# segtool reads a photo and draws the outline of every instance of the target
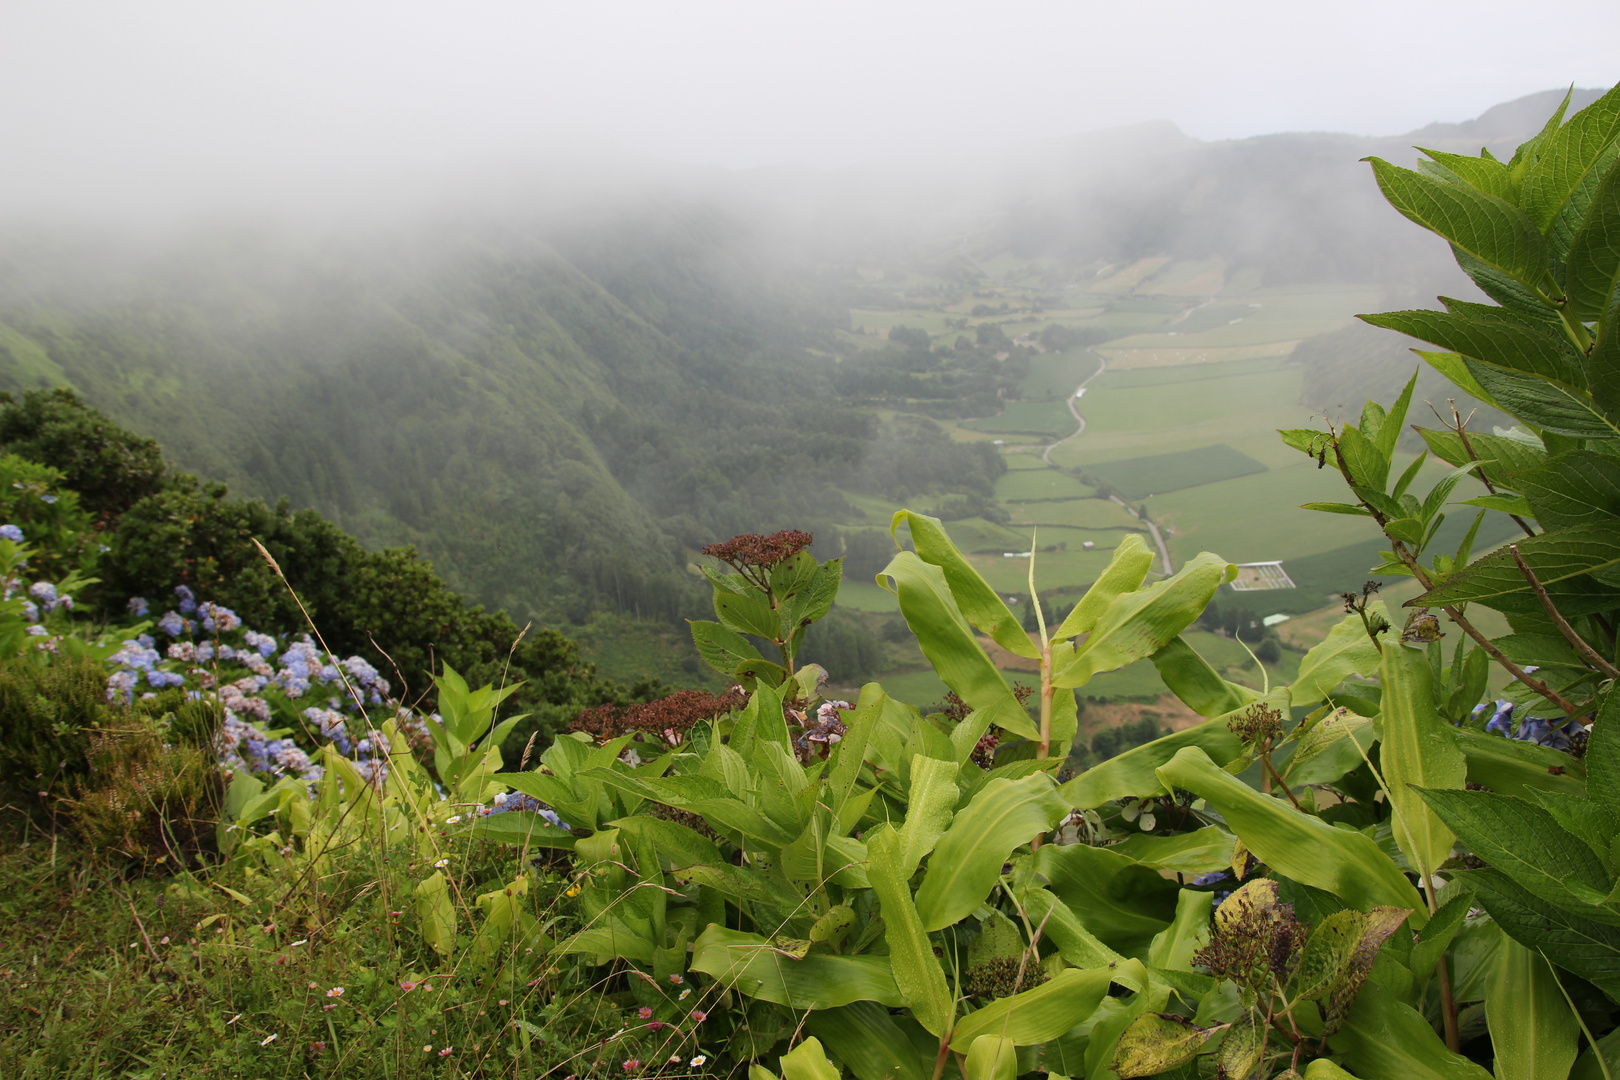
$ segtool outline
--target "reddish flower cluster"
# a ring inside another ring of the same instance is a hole
[[[683,690],[652,702],[624,706],[604,705],[582,711],[573,725],[574,730],[589,733],[593,738],[604,742],[622,735],[636,732],[647,733],[671,745],[677,745],[694,724],[717,717],[740,708],[748,702],[746,695],[735,690],[718,695],[698,690]]]
[[[762,572],[805,551],[813,541],[813,534],[795,530],[782,530],[768,536],[753,534],[740,534],[728,540],[703,547],[702,552],[719,560],[757,584],[763,585]]]

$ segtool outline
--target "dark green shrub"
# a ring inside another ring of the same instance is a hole
[[[41,657],[26,655],[0,662],[0,799],[36,820],[47,820],[54,814],[56,801],[71,792],[88,771],[87,757],[94,734],[109,723],[112,711],[106,701],[106,673],[101,663],[87,656]]]

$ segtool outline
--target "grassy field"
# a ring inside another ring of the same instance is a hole
[[[1002,415],[963,422],[961,427],[989,434],[1021,434],[1048,435],[1054,438],[1060,438],[1076,431],[1077,425],[1066,404],[1061,401],[1022,401],[1008,403]]]
[[[1142,334],[1109,344],[1114,347],[1215,347],[1251,345],[1300,339],[1334,330],[1346,325],[1356,313],[1372,310],[1378,306],[1381,296],[1376,290],[1365,289],[1322,293],[1313,291],[1299,293],[1275,291],[1251,295],[1247,301],[1260,306],[1250,308],[1250,313],[1232,318],[1205,329],[1183,333],[1178,327],[1168,326],[1161,332]]]
[[[1266,471],[1266,466],[1224,444],[1196,449],[1113,461],[1093,466],[1087,471],[1128,498],[1139,498],[1157,493],[1181,490]]]
[[[1040,469],[1023,468],[1010,471],[997,479],[995,489],[996,497],[1005,502],[1062,499],[1084,499],[1093,495],[1094,491],[1069,474],[1046,466]]]
[[[1027,400],[1055,399],[1061,401],[1072,395],[1079,384],[1098,369],[1098,357],[1088,349],[1074,349],[1060,352],[1050,352],[1039,355],[1031,361],[1029,372],[1021,384],[1021,391]]]
[[[1140,531],[1141,527],[1126,510],[1107,499],[1088,498],[1057,501],[1046,501],[1008,504],[1013,527],[1031,524],[1066,526],[1084,529]]]

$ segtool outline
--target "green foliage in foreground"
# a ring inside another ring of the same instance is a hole
[[[1457,468],[1421,499],[1390,468],[1410,393],[1388,410],[1370,402],[1358,426],[1283,436],[1341,473],[1357,501],[1320,508],[1374,517],[1404,567],[1461,633],[1454,649],[1440,620],[1421,607],[1398,630],[1370,589],[1345,594],[1347,613],[1282,686],[1227,681],[1185,637],[1234,567],[1206,552],[1163,581],[1146,580],[1153,556],[1133,534],[1063,621],[1028,632],[932,517],[901,510],[913,549],[897,551],[880,575],[955,705],[926,716],[868,683],[855,703],[822,700],[822,671],[798,658],[805,627],[825,614],[842,568],[807,555],[807,535],[742,536],[711,549],[732,572],[711,571],[717,620],[692,626],[706,660],[748,693],[684,710],[677,698],[554,740],[532,771],[500,771],[500,691],[442,673],[430,768],[389,720],[371,735],[390,751],[370,780],[328,746],[319,783],[234,776],[217,809],[218,867],[178,877],[169,896],[192,935],[169,968],[141,922],[127,944],[93,939],[85,963],[108,1000],[128,981],[131,954],[170,999],[165,1031],[147,1008],[117,1043],[93,1038],[64,1004],[40,998],[38,962],[13,965],[3,1033],[41,1076],[184,1068],[197,1075],[425,1074],[643,1076],[711,1069],[756,1080],[1013,1080],[1017,1077],[1502,1080],[1611,1077],[1620,1062],[1620,696],[1615,695],[1615,521],[1611,343],[1620,329],[1620,243],[1600,242],[1620,215],[1620,87],[1561,128],[1555,122],[1510,163],[1446,156],[1425,173],[1376,168],[1393,202],[1445,234],[1501,309],[1475,305],[1399,317],[1457,347],[1436,366],[1475,385],[1523,427],[1500,434],[1428,433],[1430,445]],[[1096,676],[1145,659],[1204,722],[1121,752],[1061,785],[1054,777],[1076,732],[1074,693]],[[1528,538],[1497,553],[1429,552],[1446,504],[1469,473],[1492,480],[1472,505],[1516,516]],[[986,653],[986,640],[1038,664],[1037,699],[1011,688]],[[1515,676],[1520,717],[1482,706],[1492,662]],[[1473,628],[1470,605],[1495,607],[1515,631],[1493,642]],[[279,966],[307,980],[290,994]]]

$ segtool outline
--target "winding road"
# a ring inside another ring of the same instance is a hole
[[[1077,401],[1083,396],[1088,384],[1106,370],[1106,359],[1098,355],[1099,366],[1093,373],[1080,383],[1076,390],[1067,400],[1067,407],[1078,423],[1077,431],[1046,446],[1042,454],[1042,460],[1049,466],[1053,464],[1050,459],[1051,452],[1059,446],[1083,434],[1088,422],[1076,407]],[[1164,574],[1169,577],[1174,571],[1168,547],[1157,525],[1144,517],[1117,495],[1110,495],[1110,499],[1129,513],[1148,529],[1154,540],[1159,552]]]

